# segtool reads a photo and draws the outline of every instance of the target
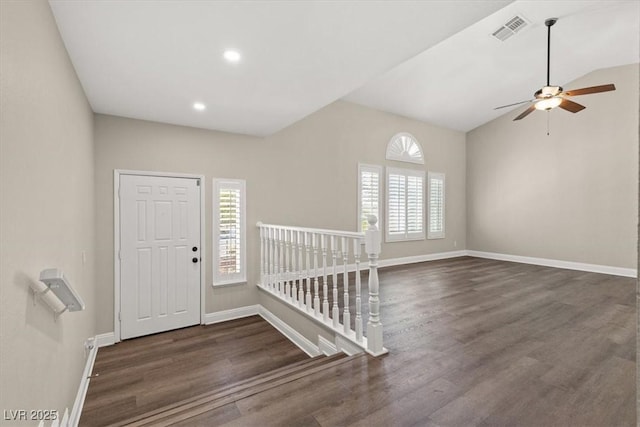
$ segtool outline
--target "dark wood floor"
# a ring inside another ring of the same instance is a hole
[[[464,257],[380,270],[382,314],[385,343],[390,355],[376,359],[366,356],[352,357],[332,368],[230,403],[198,418],[183,421],[183,425],[233,425],[237,426],[304,425],[338,426],[345,425],[378,426],[635,426],[635,279]],[[182,375],[214,375],[220,368],[209,367],[193,373],[185,369]],[[165,361],[150,361],[163,374]],[[103,401],[105,412],[117,410],[117,400],[114,407]],[[121,387],[127,380],[121,376],[118,384],[103,387]],[[111,364],[127,363],[114,357]],[[168,375],[163,375],[167,384],[173,382]],[[133,387],[140,386],[136,380],[133,375]]]
[[[90,382],[79,426],[103,426],[163,407],[179,400],[190,398],[233,382],[241,381],[267,371],[283,367],[299,361],[309,359],[307,355],[259,316],[206,326],[197,326],[125,341],[99,350],[92,374],[100,374]]]

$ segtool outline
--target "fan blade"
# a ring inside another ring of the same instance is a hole
[[[493,109],[495,110],[505,108],[513,106],[522,104],[527,103],[533,102],[533,100],[525,100],[527,101],[523,101],[511,104],[500,106]]]
[[[563,93],[563,95],[570,96],[575,96],[603,92],[616,90],[615,85],[613,84],[606,84],[608,85],[603,85],[584,88],[567,91]]]
[[[565,110],[569,111],[573,113],[576,113],[586,108],[582,105],[569,100],[562,97],[562,101],[559,107]]]
[[[529,106],[526,110],[514,119],[514,121],[519,120],[520,120],[528,115],[535,110],[535,104],[530,106]]]

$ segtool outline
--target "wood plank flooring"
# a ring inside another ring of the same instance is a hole
[[[91,380],[80,422],[80,426],[104,426],[161,408],[172,403],[202,394],[234,382],[238,382],[275,369],[308,359],[307,355],[260,317],[253,317],[207,326],[197,326],[125,341],[116,345],[99,349],[92,374],[100,374]]]
[[[378,360],[367,356],[352,357],[333,367],[246,397],[193,418],[185,419],[175,425],[284,426],[409,426],[636,426],[635,399],[635,279],[521,264],[463,257],[380,270],[381,306],[385,345],[391,352]],[[214,375],[234,362],[223,359],[210,362],[206,369],[197,364],[178,372],[205,383],[225,381]],[[154,393],[141,384],[135,368],[130,375],[119,375],[102,385],[103,389],[137,387],[140,393]],[[166,370],[167,361],[143,356],[141,366],[162,372],[165,385],[159,382],[154,386],[161,391],[175,381]],[[131,405],[131,401],[104,398],[92,409],[107,413]],[[113,357],[102,367],[127,362],[127,353],[117,357]],[[172,399],[169,393],[160,398],[165,405]],[[204,345],[215,349],[217,343],[213,339]],[[176,390],[172,398],[185,396]],[[244,354],[239,343],[236,355]],[[215,379],[200,379],[213,374]],[[178,350],[170,359],[180,357]]]

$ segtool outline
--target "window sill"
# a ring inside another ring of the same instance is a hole
[[[385,243],[386,243],[407,242],[425,240],[425,236],[415,237],[392,238],[389,238],[388,235],[385,239]]]
[[[214,283],[212,285],[213,288],[222,287],[233,286],[246,284],[248,280],[244,279],[239,279],[235,280],[225,281]]]
[[[427,236],[427,239],[430,240],[445,239],[444,233],[443,235],[437,235]]]

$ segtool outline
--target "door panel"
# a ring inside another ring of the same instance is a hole
[[[197,324],[200,322],[200,194],[196,179],[159,177],[132,175],[120,175],[120,228],[121,338],[125,339]]]

